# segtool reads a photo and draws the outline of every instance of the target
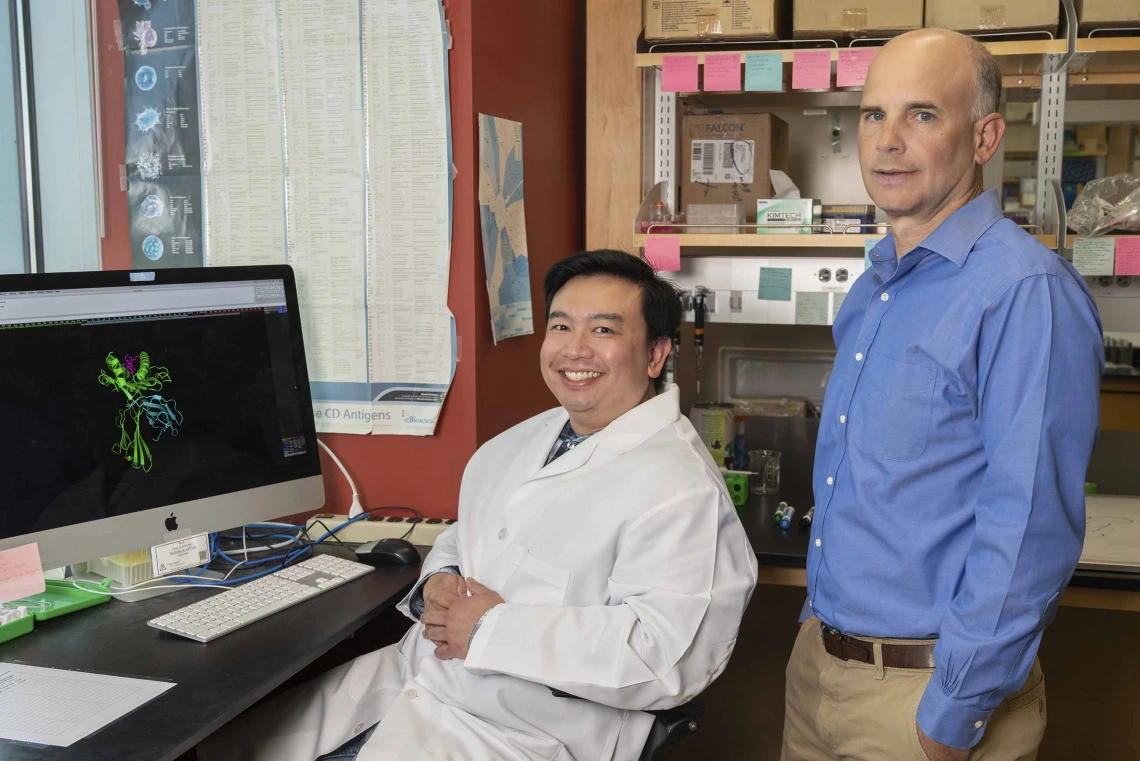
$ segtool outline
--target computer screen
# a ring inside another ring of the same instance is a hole
[[[0,547],[38,540],[45,565],[71,563],[159,543],[165,538],[222,529],[320,507],[323,503],[318,453],[293,274],[287,266],[0,277],[0,469]]]

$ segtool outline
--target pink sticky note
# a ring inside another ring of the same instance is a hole
[[[704,64],[704,91],[741,91],[741,54],[706,54]]]
[[[823,90],[830,89],[831,75],[831,53],[827,50],[803,50],[794,52],[792,79],[792,90],[810,89]]]
[[[680,272],[680,239],[676,237],[648,237],[645,241],[645,258],[656,271]]]
[[[1115,275],[1140,275],[1140,237],[1118,237],[1116,240],[1115,269]]]
[[[37,543],[32,543],[0,552],[0,602],[7,602],[43,592],[46,587]]]
[[[698,92],[698,55],[670,55],[663,58],[662,90],[666,92]]]
[[[839,50],[836,83],[836,87],[859,87],[864,85],[869,67],[877,52],[876,49],[845,48]]]

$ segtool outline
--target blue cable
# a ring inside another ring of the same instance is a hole
[[[223,586],[256,579],[269,575],[287,566],[296,559],[311,551],[315,545],[349,525],[370,517],[371,513],[367,512],[348,520],[333,528],[314,541],[303,547],[281,555],[261,559],[257,561],[244,563],[245,566],[263,565],[271,561],[284,559],[279,568],[263,571],[235,579],[198,581],[191,578],[180,583],[199,586]],[[213,535],[211,547],[211,563],[216,556],[235,565],[239,563],[217,547],[217,535]],[[270,526],[262,524],[250,524],[244,528],[284,528],[284,526]],[[284,535],[269,535],[280,536],[300,541],[300,536]],[[299,530],[303,530],[307,527],[290,525]]]

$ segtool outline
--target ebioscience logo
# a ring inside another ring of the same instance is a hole
[[[425,425],[430,425],[435,422],[434,418],[428,417],[421,417],[414,415],[406,415],[404,419],[405,423]]]

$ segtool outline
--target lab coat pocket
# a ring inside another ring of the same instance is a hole
[[[853,444],[865,452],[892,461],[909,461],[918,458],[927,446],[937,375],[937,368],[902,362],[872,351],[867,359],[852,400],[849,416]]]
[[[549,607],[559,607],[563,605],[571,574],[568,570],[538,558],[526,550],[514,570],[508,578],[499,594],[506,602]]]

